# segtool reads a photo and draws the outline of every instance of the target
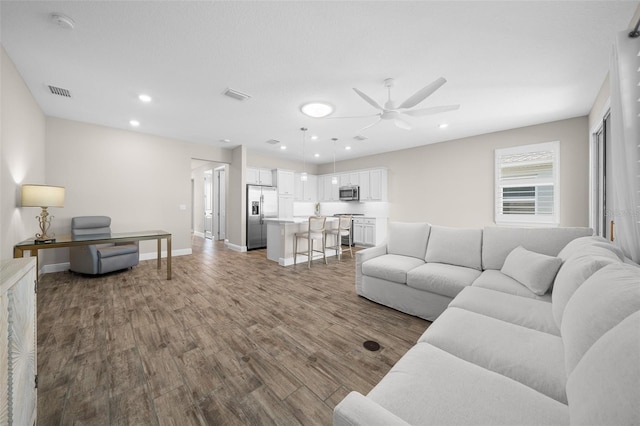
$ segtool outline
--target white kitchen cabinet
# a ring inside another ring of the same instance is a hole
[[[324,175],[320,177],[319,186],[322,185],[323,189],[323,197],[321,201],[330,202],[339,201],[339,184],[332,184],[332,175]]]
[[[308,174],[306,182],[301,180],[301,173],[294,173],[294,195],[295,201],[308,202],[318,202],[318,193],[317,189],[318,183],[318,178],[316,175],[312,175]]]
[[[278,195],[289,195],[293,197],[295,192],[294,183],[294,171],[280,170],[279,168],[276,172],[276,176],[278,191]]]
[[[360,201],[387,201],[387,173],[386,169],[372,169],[370,170],[364,170],[359,172]]]
[[[273,184],[273,174],[272,170],[266,169],[251,168],[247,168],[246,184],[250,184],[272,186]]]
[[[294,199],[293,195],[280,195],[278,198],[278,218],[293,218],[294,203]]]
[[[353,217],[353,240],[354,244],[362,246],[373,246],[381,244],[386,237],[386,218]]]
[[[341,173],[339,176],[339,185],[340,187],[349,186],[358,186],[359,184],[359,172],[348,172],[346,173]]]
[[[0,266],[0,425],[34,425],[37,417],[37,357],[36,327],[37,323],[36,302],[37,279],[35,257],[1,261]]]

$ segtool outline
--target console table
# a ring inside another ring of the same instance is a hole
[[[150,231],[144,231],[77,236],[73,237],[70,235],[57,236],[54,241],[46,243],[37,243],[32,239],[26,240],[15,245],[14,248],[14,258],[18,258],[23,257],[25,251],[31,252],[31,256],[36,257],[36,267],[37,265],[37,254],[38,250],[47,249],[110,243],[134,242],[145,240],[157,240],[157,268],[161,269],[161,243],[162,239],[166,239],[167,251],[167,280],[171,280],[171,242],[172,234],[161,230],[154,230]]]

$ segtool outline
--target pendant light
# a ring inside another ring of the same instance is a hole
[[[303,133],[302,142],[302,146],[303,166],[303,171],[301,175],[301,181],[307,181],[306,164],[305,150],[305,146],[306,132],[308,129],[304,127],[299,128]]]
[[[336,174],[336,158],[335,160],[336,146],[337,138],[332,138],[333,142],[334,142],[333,153],[333,175],[331,181],[332,185],[337,185],[338,183],[338,178]]]

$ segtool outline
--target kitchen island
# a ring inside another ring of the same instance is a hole
[[[308,217],[295,217],[291,218],[265,218],[264,220],[267,224],[267,259],[278,262],[282,266],[289,266],[294,264],[294,257],[293,250],[295,233],[300,232],[306,232],[308,229]],[[327,217],[325,229],[334,229],[338,227],[338,217]],[[308,241],[301,238],[298,242],[298,251],[304,251],[308,249]],[[297,260],[298,264],[307,262],[307,256],[299,254]],[[326,257],[337,255],[336,249],[326,249]],[[327,236],[327,245],[335,245],[335,241],[329,240],[335,236]],[[320,243],[316,242],[314,248],[320,250]],[[321,254],[316,254],[314,258],[319,258]]]

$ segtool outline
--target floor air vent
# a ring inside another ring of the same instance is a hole
[[[50,85],[47,86],[52,94],[64,97],[71,98],[71,95],[69,90],[62,88]]]

